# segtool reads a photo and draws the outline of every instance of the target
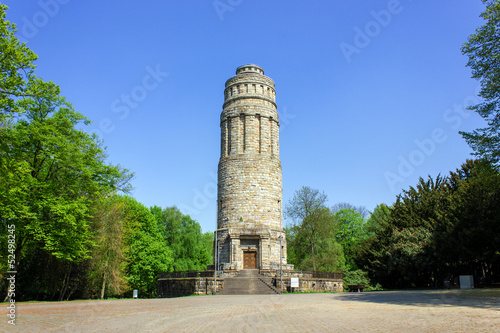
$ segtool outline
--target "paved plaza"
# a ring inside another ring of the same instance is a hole
[[[5,332],[180,332],[500,332],[500,290],[473,290],[425,291],[405,291],[358,293],[271,295],[215,296],[199,296],[165,299],[141,299],[28,303],[17,303],[16,327],[9,325],[5,314],[0,325],[0,331]]]

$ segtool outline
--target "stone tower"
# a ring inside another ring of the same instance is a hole
[[[255,65],[245,65],[237,68],[235,76],[226,81],[225,86],[223,110],[220,117],[221,135],[221,154],[218,169],[217,238],[219,249],[218,260],[220,268],[236,270],[252,268],[267,269],[279,269],[281,252],[283,256],[282,265],[286,265],[286,242],[282,224],[282,172],[279,154],[279,118],[276,108],[274,83],[269,77],[265,76],[262,68]]]

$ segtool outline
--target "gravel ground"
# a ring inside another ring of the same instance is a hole
[[[26,303],[18,303],[16,307],[16,326],[7,324],[8,318],[4,315],[0,325],[0,331],[5,332],[181,332],[370,332],[500,332],[500,290],[474,290],[425,291],[404,291],[359,293],[225,296],[200,296],[166,299],[143,299]]]

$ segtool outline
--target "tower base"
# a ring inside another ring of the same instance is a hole
[[[287,265],[286,260],[286,242],[285,233],[282,231],[265,228],[233,227],[220,229],[215,232],[216,236],[218,252],[216,258],[219,270],[235,270],[237,271],[245,269],[279,270],[281,265],[282,269],[293,269],[293,265]]]

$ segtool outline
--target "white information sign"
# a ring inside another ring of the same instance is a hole
[[[299,278],[297,277],[292,277],[291,280],[291,287],[294,288],[299,288]]]

